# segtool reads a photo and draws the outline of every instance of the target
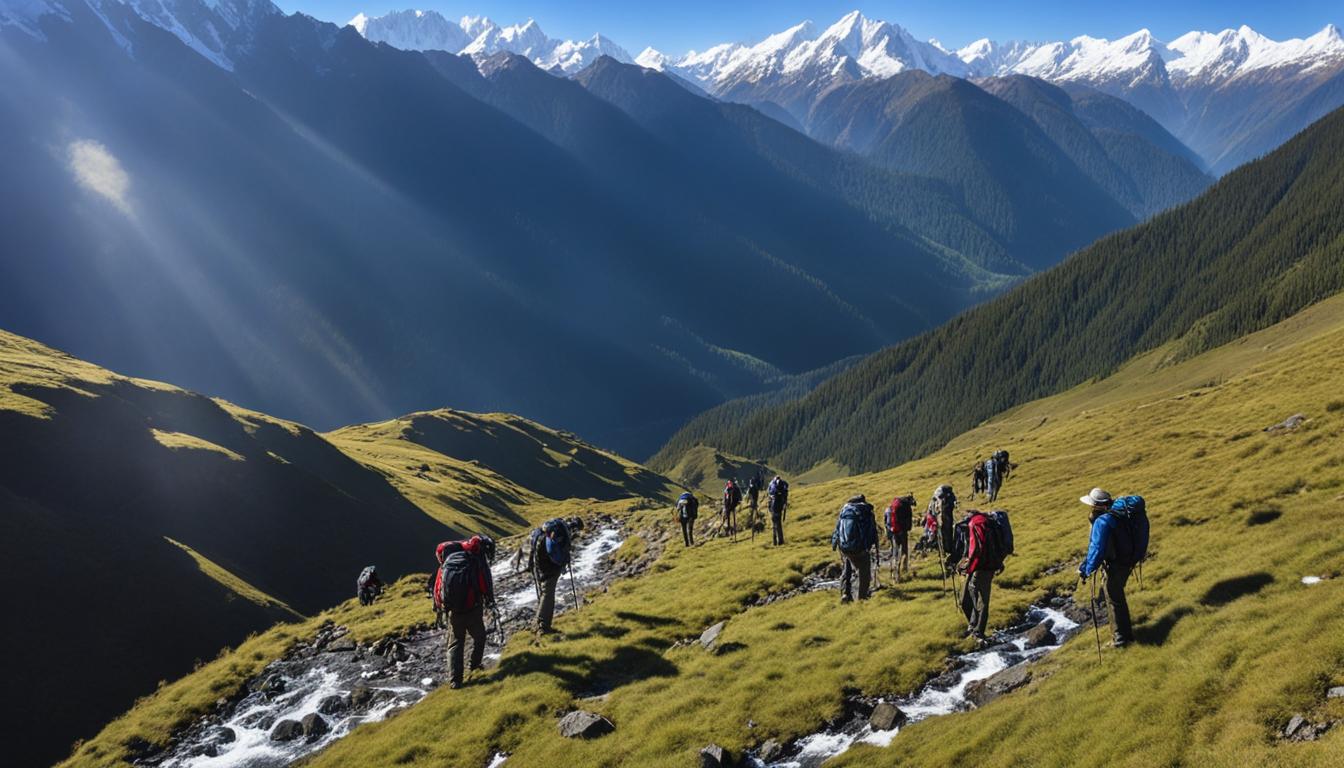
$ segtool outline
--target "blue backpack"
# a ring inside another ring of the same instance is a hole
[[[1110,539],[1107,559],[1119,565],[1135,566],[1147,558],[1149,543],[1149,523],[1146,513],[1146,505],[1142,496],[1133,495],[1117,498],[1112,503],[1110,512],[1117,520],[1119,524],[1114,527]]]
[[[695,495],[689,492],[685,492],[679,496],[677,504],[677,510],[679,519],[683,521],[695,520],[698,516],[698,500]]]
[[[864,503],[847,503],[841,510],[832,538],[833,548],[837,548],[843,552],[863,552],[875,544],[875,531],[871,505]]]
[[[549,560],[557,566],[563,566],[569,563],[570,555],[571,534],[568,527],[564,520],[557,518],[546,521],[533,535],[533,546],[534,558],[539,547],[543,549]]]

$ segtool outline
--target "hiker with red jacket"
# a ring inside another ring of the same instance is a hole
[[[1003,570],[1003,561],[996,549],[988,515],[979,510],[970,510],[963,524],[966,528],[966,563],[960,570],[966,574],[961,600],[961,606],[968,622],[967,634],[983,644],[987,641],[985,634],[989,613],[992,578]]]
[[[892,553],[892,565],[894,578],[899,583],[902,570],[909,576],[909,548],[908,537],[913,525],[913,507],[916,499],[912,492],[904,496],[894,498],[887,508],[885,516],[885,526]]]
[[[495,543],[489,536],[478,535],[466,540],[441,542],[436,549],[436,556],[440,563],[433,593],[437,611],[446,614],[448,627],[446,652],[449,671],[449,689],[456,689],[462,686],[466,635],[470,635],[472,642],[470,669],[474,672],[482,667],[486,642],[484,611],[494,603],[494,587],[490,566],[495,554]]]
[[[737,531],[737,524],[736,511],[742,500],[742,494],[734,479],[729,478],[723,493],[723,506],[726,530],[731,533]]]

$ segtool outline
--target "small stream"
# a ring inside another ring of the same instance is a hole
[[[755,755],[748,755],[749,764],[757,768],[815,768],[858,743],[887,747],[902,728],[929,718],[965,710],[974,706],[967,693],[973,682],[988,681],[1001,672],[1027,664],[1057,648],[1079,631],[1081,625],[1055,606],[1039,605],[1029,608],[1021,623],[996,633],[988,647],[954,657],[949,665],[949,671],[938,676],[910,696],[854,700],[849,714],[820,731],[797,740],[779,756],[768,762]],[[902,725],[885,730],[875,730],[868,717],[876,705],[887,702],[894,704],[907,718]],[[1028,632],[1047,621],[1054,641],[1029,648]]]
[[[363,723],[379,721],[415,703],[447,680],[444,631],[427,625],[396,638],[384,638],[373,643],[356,644],[343,628],[327,623],[310,642],[301,643],[250,681],[238,700],[226,703],[177,735],[168,750],[141,755],[134,764],[164,768],[277,768],[319,751]],[[576,530],[573,575],[579,591],[600,584],[608,574],[609,555],[624,541],[624,532],[619,521],[604,518],[591,529]],[[502,561],[492,566],[504,639],[532,622],[537,595],[529,574],[513,572],[510,562]],[[487,616],[486,667],[496,664],[502,649],[500,634]],[[567,576],[557,588],[556,613],[572,607]],[[503,763],[504,755],[497,755],[492,765]],[[433,613],[426,597],[427,619]]]

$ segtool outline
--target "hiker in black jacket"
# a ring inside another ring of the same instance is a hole
[[[871,551],[878,543],[878,534],[873,507],[867,503],[864,495],[860,494],[850,498],[841,509],[832,538],[833,551],[839,549],[843,559],[841,582],[842,604],[853,600],[852,583],[854,575],[858,575],[860,600],[868,599],[871,574]]]
[[[689,547],[694,546],[694,527],[698,514],[698,499],[694,493],[688,491],[682,493],[678,499],[675,510],[683,534],[684,546]]]
[[[772,526],[772,540],[774,545],[784,545],[783,525],[788,503],[789,483],[777,474],[770,483],[767,490],[768,496],[768,503]]]
[[[357,596],[361,605],[371,605],[377,597],[381,595],[384,586],[377,573],[375,566],[368,566],[362,570],[357,579]]]

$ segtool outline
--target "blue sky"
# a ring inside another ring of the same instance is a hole
[[[1147,26],[1160,39],[1170,39],[1192,29],[1217,30],[1247,24],[1274,39],[1308,36],[1329,23],[1344,25],[1344,3],[1339,0],[1294,0],[1288,3],[1242,0],[1038,0],[1034,2],[979,0],[891,0],[861,3],[851,0],[681,0],[672,3],[653,0],[589,0],[582,2],[533,0],[275,0],[286,11],[298,10],[322,19],[343,23],[360,11],[372,15],[407,8],[434,9],[455,20],[464,14],[485,15],[501,23],[514,23],[532,16],[552,38],[585,38],[600,31],[636,54],[648,44],[672,54],[727,41],[753,42],[807,18],[824,25],[857,8],[868,16],[899,23],[921,39],[936,38],[953,48],[979,38],[1044,40],[1065,39],[1082,34],[1114,38]]]

